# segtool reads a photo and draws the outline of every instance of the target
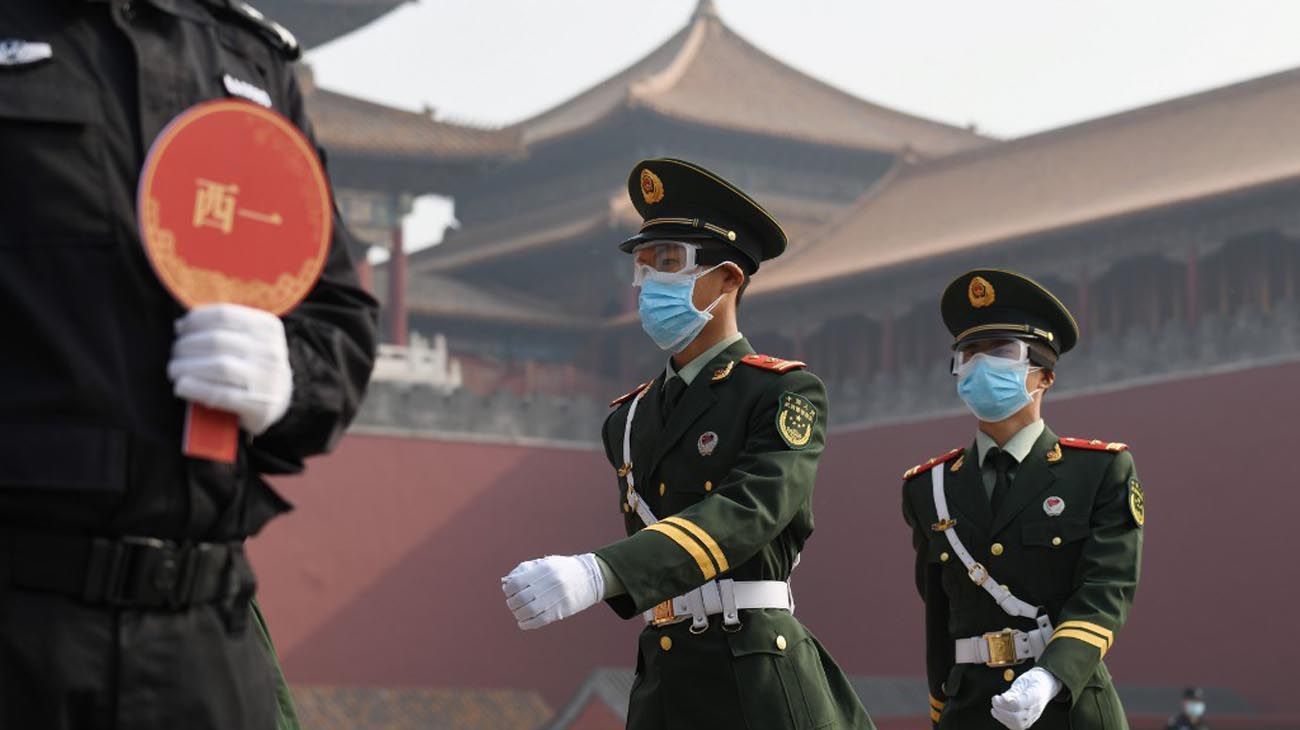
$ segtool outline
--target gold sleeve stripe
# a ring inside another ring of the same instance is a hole
[[[1095,634],[1102,638],[1106,641],[1108,650],[1113,645],[1114,639],[1113,632],[1095,623],[1083,621],[1067,621],[1058,626],[1057,630],[1072,628],[1082,629]]]
[[[939,710],[932,709],[930,712],[930,718],[932,722],[937,723],[939,722],[942,716]]]
[[[932,707],[936,710],[942,710],[945,705],[945,703],[937,699],[930,695],[930,703]]]
[[[674,525],[666,525],[662,522],[645,527],[643,530],[657,532],[671,539],[689,554],[696,562],[702,573],[705,580],[712,580],[717,574],[712,562],[703,549],[687,534],[681,528]]]
[[[677,516],[666,518],[662,521],[676,526],[685,530],[698,540],[709,552],[717,566],[719,574],[729,571],[729,564],[718,543],[708,533],[693,522]]]
[[[1091,633],[1074,629],[1057,630],[1050,641],[1054,641],[1060,638],[1070,638],[1078,640],[1098,648],[1103,659],[1108,650],[1107,642]]]

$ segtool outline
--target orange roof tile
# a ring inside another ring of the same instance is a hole
[[[523,153],[519,138],[513,131],[459,125],[434,120],[427,114],[406,111],[319,88],[312,88],[309,82],[304,84],[306,107],[320,143],[331,152],[357,153],[379,157],[411,157],[432,162],[452,162],[511,156]]]
[[[1052,230],[1202,198],[1300,176],[1300,69],[1295,70],[928,162],[903,166],[894,176],[871,189],[858,204],[803,245],[803,250],[774,262],[765,276],[755,281],[752,297]]]
[[[709,1],[699,6],[691,23],[642,60],[600,84],[550,110],[517,125],[527,144],[566,134],[593,124],[620,108],[645,108],[661,115],[713,127],[800,140],[817,144],[894,152],[908,151],[924,156],[937,156],[984,145],[991,140],[970,131],[903,113],[862,100],[796,70],[757,48],[723,24]]]

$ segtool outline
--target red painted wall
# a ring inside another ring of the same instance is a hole
[[[518,632],[503,603],[498,578],[520,560],[541,555],[586,551],[618,537],[621,524],[613,473],[598,452],[498,446],[351,435],[334,456],[315,461],[308,475],[279,484],[298,509],[253,542],[264,603],[291,680],[306,683],[536,688],[559,707],[595,666],[631,666],[637,624],[620,621],[602,607],[540,632]],[[1293,618],[1300,595],[1296,561],[1287,531],[1300,513],[1300,492],[1294,479],[1300,406],[1300,363],[1048,402],[1047,420],[1059,434],[1130,442],[1147,495],[1146,559],[1135,611],[1107,661],[1120,682],[1177,685],[1196,683],[1236,688],[1263,708],[1288,709],[1290,673],[1283,667],[1300,646]],[[971,440],[971,418],[951,418],[833,436],[815,495],[818,528],[794,581],[801,616],[852,674],[918,675],[922,672],[920,605],[912,585],[910,543],[899,513],[899,474],[913,464]]]

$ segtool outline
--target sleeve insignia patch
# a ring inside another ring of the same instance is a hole
[[[1129,507],[1136,524],[1140,527],[1144,526],[1145,518],[1145,506],[1144,493],[1138,479],[1134,478],[1129,480]]]
[[[791,392],[784,392],[781,397],[776,419],[777,432],[789,447],[796,450],[803,449],[811,442],[818,414],[816,408],[807,398]]]

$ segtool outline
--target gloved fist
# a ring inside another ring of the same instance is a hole
[[[168,376],[174,383],[174,392],[179,398],[237,414],[244,429],[254,435],[259,435],[285,415],[291,403],[293,381],[284,326],[279,317],[264,311],[233,304],[214,304],[195,308],[176,322],[177,337],[168,366]]]
[[[1005,693],[993,697],[991,715],[1010,730],[1027,730],[1039,719],[1050,701],[1061,691],[1062,684],[1056,677],[1043,668],[1035,667],[1019,677]]]
[[[598,603],[603,597],[605,588],[603,575],[594,555],[588,553],[577,556],[551,556],[522,563],[502,580],[502,588],[507,598],[507,606],[512,611],[520,629],[527,630],[536,629],[580,612]]]

